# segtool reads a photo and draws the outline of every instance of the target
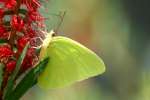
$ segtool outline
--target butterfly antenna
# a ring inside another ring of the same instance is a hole
[[[53,29],[54,33],[54,34],[51,35],[53,36],[57,35],[58,31],[60,28],[64,20],[65,14],[66,16],[66,11],[62,11],[58,14],[54,13],[50,13],[50,14],[59,18],[60,20],[57,25],[56,28]],[[46,18],[44,19],[48,19],[50,18]]]
[[[55,30],[54,28],[55,33],[57,34],[57,33],[61,26],[64,20],[65,14],[66,16],[66,11],[62,11],[64,12],[59,12],[61,13],[57,16],[60,18],[60,22],[56,28]]]

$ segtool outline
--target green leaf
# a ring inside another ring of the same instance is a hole
[[[25,93],[25,92],[37,83],[37,78],[38,76],[44,69],[49,60],[47,57],[46,59],[45,59],[38,64],[37,66],[30,70],[27,74],[20,82],[15,89],[11,94],[10,96],[5,99],[7,100],[19,100]]]
[[[50,60],[47,65],[45,69],[41,74],[38,79],[38,85],[42,88],[46,89],[57,88],[67,86],[78,81],[81,81],[90,77],[92,77],[101,74],[105,71],[105,66],[102,60],[93,52],[87,48],[80,44],[70,39],[65,37],[58,36],[53,38],[52,39],[50,43],[49,43],[47,47],[42,47],[45,49],[41,49],[42,54],[45,54],[42,56],[46,56],[50,57]],[[45,52],[45,53],[42,52],[46,51]]]
[[[0,39],[0,44],[7,43],[7,40],[3,39]]]
[[[3,72],[4,64],[2,63],[0,63],[0,87],[1,87],[3,79]]]
[[[22,52],[22,53],[19,58],[16,64],[15,70],[13,72],[9,79],[6,87],[4,91],[4,99],[5,100],[5,98],[7,98],[11,93],[13,89],[14,81],[16,77],[16,76],[18,73],[20,69],[22,63],[25,57],[29,44],[27,44]]]

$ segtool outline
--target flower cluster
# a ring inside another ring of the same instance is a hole
[[[4,76],[7,77],[12,73],[15,68],[17,60],[18,59],[27,43],[31,44],[30,45],[27,52],[24,60],[21,67],[20,72],[20,73],[25,71],[35,65],[36,62],[37,64],[38,59],[38,55],[35,48],[33,46],[36,44],[32,45],[31,41],[36,38],[42,36],[43,33],[38,30],[39,28],[43,28],[44,27],[43,20],[44,22],[44,18],[40,15],[39,10],[39,9],[41,5],[39,0],[0,0],[0,40],[4,40],[8,42],[0,44],[0,63],[4,64],[5,65],[4,70]],[[8,78],[4,79],[5,80]]]

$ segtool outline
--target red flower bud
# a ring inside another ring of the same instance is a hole
[[[39,0],[22,0],[22,4],[25,4],[29,10],[37,10],[38,6],[39,8],[40,6]]]
[[[15,8],[15,7],[17,4],[16,0],[0,0],[1,3],[4,3],[4,6],[9,9],[11,9]]]
[[[4,16],[4,11],[1,7],[0,9],[0,18],[2,19]]]
[[[10,33],[4,28],[6,27],[0,26],[0,39],[8,39]]]
[[[12,60],[13,61],[9,61],[6,65],[6,71],[8,71],[10,73],[14,70],[16,65],[16,61]]]
[[[22,30],[24,27],[24,22],[20,16],[15,15],[12,17],[11,24],[12,28],[13,28],[18,31],[22,31]]]
[[[0,46],[0,59],[3,63],[3,60],[7,60],[9,57],[13,56],[13,51],[10,49],[12,48],[10,48],[6,45],[2,46]]]
[[[16,4],[17,4],[16,0],[5,0],[6,2],[5,3],[5,7],[9,9],[11,9],[15,8]]]
[[[27,52],[26,56],[24,60],[21,68],[23,72],[24,71],[27,70],[29,68],[33,67],[33,65],[37,62],[37,58],[36,51],[34,48],[29,48]]]
[[[18,51],[21,52],[22,52],[22,51],[27,43],[29,42],[29,37],[24,37],[26,36],[19,38],[17,42]]]

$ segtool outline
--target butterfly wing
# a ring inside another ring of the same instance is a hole
[[[38,85],[42,88],[48,89],[53,88],[57,88],[67,86],[75,82],[79,81],[101,74],[105,71],[105,67],[103,61],[93,52],[87,48],[80,44],[70,39],[65,37],[58,36],[53,38],[52,39],[48,46],[46,50],[46,56],[50,56],[50,60],[44,72],[39,76],[38,81]]]

